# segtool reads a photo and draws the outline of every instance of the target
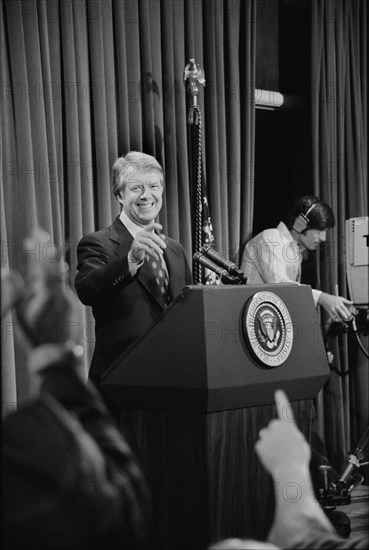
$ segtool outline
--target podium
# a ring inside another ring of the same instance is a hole
[[[228,536],[264,538],[270,526],[273,512],[273,482],[258,460],[253,448],[259,432],[276,414],[274,391],[283,388],[289,397],[297,423],[309,442],[311,426],[312,402],[329,376],[329,369],[310,287],[302,285],[280,284],[276,285],[218,286],[187,286],[165,312],[127,350],[106,372],[102,381],[105,391],[120,410],[122,431],[139,460],[147,479],[153,502],[153,520],[150,530],[150,549],[204,549],[212,542]]]

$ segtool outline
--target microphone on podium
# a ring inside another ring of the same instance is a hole
[[[205,244],[201,249],[201,253],[213,262],[227,271],[231,275],[236,277],[246,284],[247,279],[244,274],[242,270],[236,266],[236,264],[232,262],[221,257],[219,253],[209,244]]]
[[[236,278],[229,274],[227,270],[219,266],[209,259],[204,256],[201,252],[196,252],[193,256],[193,260],[198,263],[217,274],[221,279],[224,284],[237,284]]]

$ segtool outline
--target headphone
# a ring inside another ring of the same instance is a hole
[[[320,200],[314,200],[309,207],[305,214],[301,213],[296,217],[293,227],[293,229],[299,233],[303,233],[306,229],[307,228],[309,223],[309,219],[308,216],[315,206],[319,201]]]

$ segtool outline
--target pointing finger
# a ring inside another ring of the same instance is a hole
[[[285,421],[294,422],[294,417],[291,405],[284,391],[279,389],[275,393],[275,401],[277,409],[278,418]]]

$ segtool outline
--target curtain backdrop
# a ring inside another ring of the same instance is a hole
[[[70,278],[74,279],[76,268],[76,244],[83,235],[108,225],[119,210],[111,192],[110,169],[115,158],[130,150],[140,150],[153,155],[163,164],[166,174],[165,202],[159,218],[166,233],[183,243],[190,262],[192,254],[191,214],[192,178],[189,161],[186,86],[183,79],[184,67],[192,57],[204,68],[207,82],[198,96],[203,115],[204,157],[209,200],[216,247],[225,255],[237,261],[240,247],[251,235],[253,204],[255,42],[256,9],[254,0],[2,0],[1,5],[1,61],[2,171],[1,194],[2,234],[2,267],[19,269],[24,274],[26,259],[21,242],[38,225],[45,228],[70,265]],[[28,386],[24,363],[26,344],[15,319],[9,315],[2,323],[3,402],[9,410],[26,395]],[[94,336],[91,312],[87,308],[70,332],[81,331],[86,353],[86,368],[92,352]],[[32,260],[47,252],[36,248]]]
[[[346,292],[344,236],[346,218],[368,216],[367,65],[367,17],[365,0],[313,0],[312,5],[312,103],[313,125],[313,162],[315,193],[332,206],[336,216],[336,226],[330,233],[329,242],[321,261],[321,272],[322,288],[334,295],[336,287],[343,296]],[[354,338],[341,337],[328,340],[334,355],[334,365],[342,374],[349,369],[349,376],[340,377],[333,371],[324,390],[324,405],[318,412],[324,416],[326,446],[332,452],[331,461],[339,468],[346,463],[348,450],[358,441],[368,420],[368,361],[360,351]],[[368,349],[368,339],[363,339],[363,343]]]
[[[1,267],[17,269],[24,273],[27,257],[22,248],[22,240],[38,225],[46,229],[69,263],[71,281],[76,272],[76,244],[83,235],[109,224],[119,210],[110,190],[110,168],[115,158],[134,148],[156,156],[166,171],[165,203],[160,218],[166,233],[182,242],[190,261],[192,252],[191,204],[193,192],[188,148],[190,131],[186,121],[189,100],[182,72],[191,57],[205,69],[206,87],[200,89],[199,100],[203,116],[204,163],[216,248],[238,263],[240,246],[251,236],[254,201],[254,103],[256,0],[3,0],[0,5],[1,119],[1,228],[2,234]],[[344,219],[367,214],[367,139],[366,8],[364,0],[313,0],[312,4],[312,95],[315,192],[333,206],[338,220],[322,264],[322,287],[334,293],[336,283],[343,295],[346,287],[343,260]],[[342,465],[351,441],[356,441],[368,417],[368,367],[355,342],[343,337],[332,342],[336,367],[343,371],[350,366],[350,376],[342,379],[332,372],[318,409],[324,420],[326,441],[335,467]],[[11,410],[26,395],[28,387],[25,365],[26,341],[11,313],[2,322],[2,383],[4,410]],[[94,341],[93,320],[89,308],[83,308],[83,316],[70,331],[81,331],[88,365]],[[36,247],[32,259],[47,252]]]

